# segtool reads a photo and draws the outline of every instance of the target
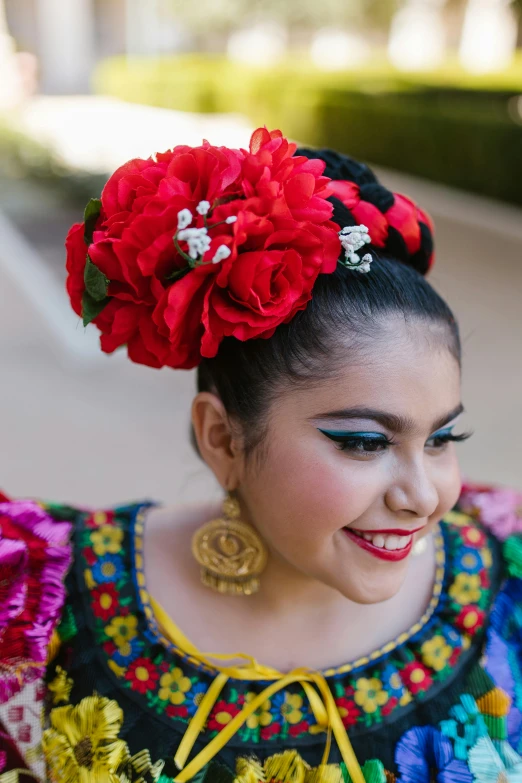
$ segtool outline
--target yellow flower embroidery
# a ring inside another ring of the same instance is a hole
[[[114,661],[110,659],[107,662],[112,671],[119,677],[123,677],[124,676],[126,672],[126,668],[119,665]],[[121,647],[120,650],[121,652]]]
[[[168,701],[175,705],[180,705],[184,702],[186,698],[185,694],[190,690],[192,684],[190,679],[184,675],[180,668],[175,668],[169,672],[163,674],[160,679],[160,683],[159,698],[163,700]]]
[[[104,697],[92,696],[84,698],[77,706],[67,706],[54,708],[50,714],[51,728],[44,731],[42,741],[43,750],[53,783],[90,783],[94,781],[104,781],[104,783],[119,783],[118,768],[130,757],[126,743],[118,738],[123,719],[123,714],[117,703]]]
[[[423,643],[421,650],[422,659],[425,664],[437,671],[443,670],[452,654],[452,649],[443,636],[438,635]]]
[[[119,783],[144,783],[151,780],[155,783],[159,780],[164,766],[165,761],[159,761],[154,764],[152,764],[149,750],[143,750],[128,760],[125,764],[119,775]]]
[[[471,517],[467,514],[462,513],[464,512],[450,511],[444,517],[445,522],[454,525],[461,526],[470,525]]]
[[[490,568],[492,565],[492,555],[490,549],[486,548],[482,548],[484,549],[481,549],[481,553],[483,564],[485,568]]]
[[[480,599],[481,593],[480,586],[481,588],[480,577],[478,574],[474,574],[458,573],[454,582],[449,589],[449,595],[459,604],[463,606],[476,602]]]
[[[123,538],[123,531],[119,528],[108,525],[103,525],[97,530],[93,531],[90,535],[90,539],[95,553],[99,556],[105,555],[107,553],[115,554],[120,551]]]
[[[402,695],[399,700],[399,702],[400,706],[404,706],[408,704],[412,701],[412,697],[409,691],[405,690],[404,691]]]
[[[73,681],[61,667],[57,665],[56,670],[56,675],[52,681],[48,685],[48,690],[52,695],[52,703],[55,705],[61,702],[68,702],[69,700],[71,690],[73,686]]]
[[[98,527],[106,524],[108,520],[108,515],[103,510],[98,510],[93,513],[91,517],[91,522]]]
[[[356,691],[354,697],[356,704],[362,707],[365,712],[371,714],[376,712],[378,707],[380,707],[387,703],[388,699],[388,694],[382,688],[382,682],[377,678],[359,678],[356,683]]]
[[[284,701],[280,709],[282,715],[283,715],[287,722],[293,725],[298,723],[302,720],[303,716],[302,708],[303,704],[303,698],[297,694],[290,694],[286,693]]]
[[[137,636],[137,618],[133,615],[129,615],[124,617],[120,616],[113,618],[109,624],[105,628],[105,632],[114,642],[118,648],[128,645],[129,642]]]
[[[272,720],[272,715],[270,712],[271,704],[270,700],[267,700],[247,719],[246,724],[249,729],[256,729],[260,727],[265,727],[271,724]],[[258,695],[254,693],[250,692],[245,695],[245,701],[247,704],[253,701]]]
[[[236,776],[233,783],[279,783],[292,780],[301,783],[318,783],[322,781],[330,783],[342,783],[345,779],[340,766],[336,764],[321,765],[316,768],[312,768],[302,758],[296,750],[285,752],[269,757],[262,763],[254,758],[240,758],[236,760]]]

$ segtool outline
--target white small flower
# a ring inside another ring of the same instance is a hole
[[[184,208],[179,212],[177,216],[178,220],[178,229],[184,229],[191,224],[193,220],[193,216],[191,212],[188,208]]]
[[[207,230],[204,226],[203,228],[186,228],[178,232],[177,238],[188,242],[189,249],[188,254],[192,259],[196,260],[207,252],[211,244],[211,239],[208,235]]]
[[[197,212],[202,216],[207,215],[210,209],[210,202],[206,200],[201,200],[203,201],[200,201],[196,208]]]
[[[220,245],[217,250],[212,260],[212,263],[215,264],[227,258],[231,255],[231,251],[229,247],[225,245]]]
[[[237,216],[230,216],[226,218],[225,222],[228,224],[232,224],[236,222],[237,220]]]
[[[360,250],[365,244],[371,243],[371,239],[367,227],[362,224],[358,226],[351,226],[345,227],[339,232],[339,236],[342,246],[345,251],[345,265],[349,268],[362,272],[369,272],[372,259],[371,254],[366,254],[361,261],[356,251]]]

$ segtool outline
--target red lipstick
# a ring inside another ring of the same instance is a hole
[[[380,534],[411,536],[411,540],[407,546],[401,549],[395,550],[387,550],[383,547],[374,546],[371,542],[357,535],[347,528],[343,528],[343,532],[355,543],[361,548],[379,559],[391,562],[397,562],[406,558],[410,553],[413,546],[413,534],[422,528],[413,531],[407,532],[403,530],[391,530],[387,531],[383,530],[375,531],[371,531]],[[371,532],[369,531],[360,531],[363,532]]]

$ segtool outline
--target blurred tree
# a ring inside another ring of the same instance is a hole
[[[401,4],[401,0],[322,0],[318,2],[314,0],[200,0],[194,3],[183,0],[165,0],[166,6],[176,17],[196,32],[226,32],[261,21],[274,21],[289,27],[307,28],[314,30],[324,26],[344,27],[351,24],[363,25],[367,28],[387,29],[395,11]]]

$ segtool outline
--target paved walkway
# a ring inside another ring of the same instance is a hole
[[[0,215],[0,337],[2,440],[0,452],[0,487],[17,496],[39,496],[77,503],[110,504],[135,498],[153,497],[167,503],[219,497],[219,491],[207,470],[192,453],[188,437],[190,404],[194,388],[193,372],[156,371],[131,364],[121,354],[108,357],[98,352],[95,328],[84,330],[68,306],[55,254],[60,252],[63,265],[63,225],[71,218],[48,202],[49,225],[57,227],[39,244],[32,243],[29,213],[22,222]],[[464,401],[469,414],[463,424],[477,431],[473,439],[459,446],[464,473],[477,480],[496,481],[522,488],[522,306],[522,212],[385,171],[381,177],[388,184],[418,199],[436,217],[439,258],[430,280],[454,308],[460,320],[464,343]],[[201,122],[212,141],[212,118],[184,117],[185,127],[196,133]],[[246,146],[249,132],[239,124],[234,129]]]

